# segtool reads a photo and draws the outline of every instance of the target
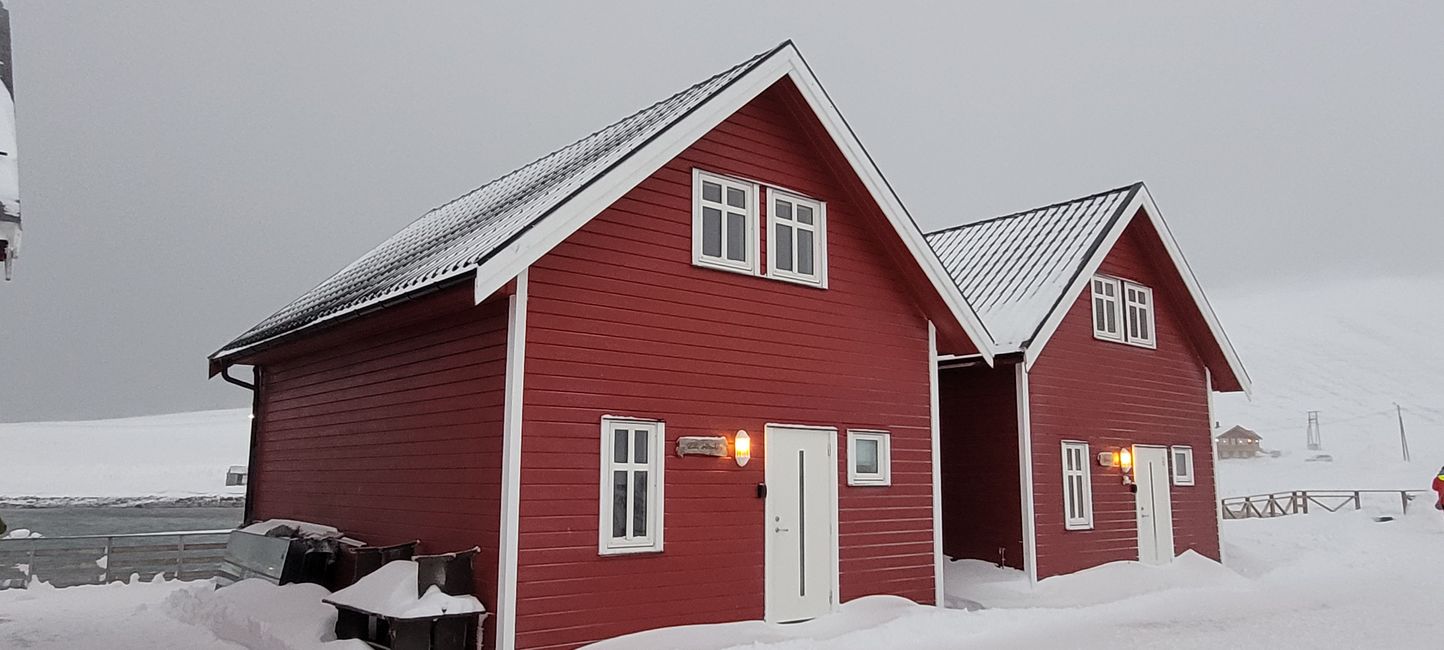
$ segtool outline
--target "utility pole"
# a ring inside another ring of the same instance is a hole
[[[1406,436],[1404,422],[1402,418],[1402,410],[1397,401],[1394,405],[1396,409],[1396,413],[1398,420],[1401,445],[1402,459],[1406,462],[1410,462],[1411,458]]]
[[[1320,411],[1307,411],[1308,425],[1306,434],[1307,438],[1307,448],[1312,451],[1317,451],[1322,449],[1321,434],[1319,424],[1319,415]]]

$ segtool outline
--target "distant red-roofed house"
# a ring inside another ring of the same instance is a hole
[[[1241,426],[1235,426],[1216,437],[1219,458],[1248,458],[1258,456],[1261,452],[1261,436],[1254,432]]]

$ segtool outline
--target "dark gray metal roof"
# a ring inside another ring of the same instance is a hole
[[[1098,247],[1143,184],[1139,183],[1031,210],[954,227],[926,235],[947,270],[995,340],[999,353],[1020,351],[1031,342]]]
[[[505,175],[428,212],[377,247],[224,346],[211,359],[221,359],[305,327],[352,313],[465,275],[627,157],[788,44],[784,43]]]

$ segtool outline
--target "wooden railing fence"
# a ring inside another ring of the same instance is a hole
[[[1424,490],[1295,490],[1283,492],[1227,498],[1221,500],[1223,519],[1269,518],[1297,514],[1307,514],[1318,511],[1335,512],[1348,508],[1362,510],[1365,495],[1396,495],[1400,514],[1406,514],[1415,495],[1424,493]]]
[[[129,580],[133,574],[147,581],[158,575],[174,579],[201,579],[215,577],[224,555],[229,529],[151,533],[0,539],[0,589],[25,587],[35,578],[58,587],[108,583],[117,580]]]

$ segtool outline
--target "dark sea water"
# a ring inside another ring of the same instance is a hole
[[[242,507],[49,507],[45,508],[0,508],[0,517],[10,529],[26,528],[49,537],[59,536],[226,529],[235,527],[240,523],[243,511]]]

